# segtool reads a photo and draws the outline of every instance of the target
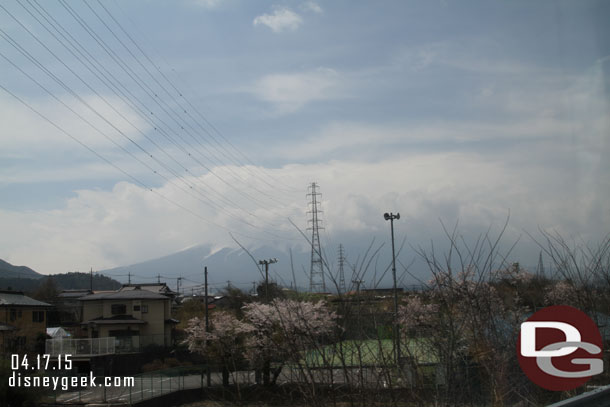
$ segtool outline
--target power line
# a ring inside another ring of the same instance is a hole
[[[8,89],[4,85],[0,84],[0,89],[1,89],[21,103],[34,113],[64,134],[82,146],[102,160],[116,169],[132,180],[138,185],[162,198],[172,204],[186,211],[206,223],[213,225],[229,232],[231,232],[231,230],[204,217],[155,190],[114,163],[83,142],[78,139],[58,125]],[[239,232],[233,232],[239,235],[252,239],[261,239]]]
[[[159,130],[169,140],[186,154],[191,155],[181,147],[174,139],[157,124],[153,122],[145,112],[144,112],[125,95],[122,91],[112,84],[112,81],[101,71],[95,72],[61,40],[52,32],[36,17],[20,3],[19,4],[65,48],[87,69],[112,91],[131,107],[141,113],[141,117],[151,125],[155,131]],[[141,104],[146,107],[142,101],[126,88],[120,84],[120,82],[81,45],[68,31],[64,30],[69,37],[79,45],[88,56],[85,55],[59,31],[60,30],[38,10],[33,7],[70,45],[95,68],[98,69],[91,61],[91,59],[95,60],[121,87]],[[90,87],[82,78],[72,71],[75,76],[76,76],[110,107],[113,111],[119,115],[125,120],[156,147],[177,164],[186,172],[190,173],[190,170],[183,165],[151,139],[140,129],[130,121],[117,109],[97,92]],[[195,176],[194,180],[201,184],[205,187],[217,193],[220,199],[243,211],[251,216],[255,216],[250,212],[245,210],[235,203]],[[40,7],[53,21],[57,21],[41,6]],[[216,204],[210,201],[213,205],[222,210],[223,207]],[[205,168],[205,165],[201,163],[195,158],[193,158],[197,163]],[[173,175],[184,179],[174,172]],[[204,199],[208,199],[207,195],[202,195]],[[100,78],[100,73],[105,79]],[[30,5],[32,4],[27,0]]]
[[[154,161],[187,186],[188,190],[185,190],[177,185],[167,177],[147,165],[147,168],[190,195],[192,195],[189,190],[193,190],[197,193],[210,204],[223,211],[228,210],[223,207],[216,204],[206,195],[202,194],[173,170],[159,159],[150,153],[138,143],[118,128],[85,101],[73,90],[60,79],[46,68],[34,57],[3,31],[5,40],[15,48],[56,82],[100,118]],[[84,84],[118,114],[140,132],[160,150],[169,156],[161,147],[148,137],[122,114],[109,102],[96,91],[79,75],[64,62],[47,46],[41,41],[5,8],[0,5],[0,7],[16,21],[20,25],[42,46]],[[56,97],[48,90],[48,89],[44,89],[80,118],[95,129],[101,134],[143,165],[145,164],[140,160],[102,132]],[[252,227],[258,227],[246,221],[237,216],[236,219],[245,223]],[[58,41],[76,57],[78,58],[63,42],[53,35]],[[18,69],[41,87],[41,84],[36,81],[22,70]],[[36,19],[48,32],[48,29],[36,18]],[[275,237],[280,237],[267,231],[266,232]],[[16,65],[10,61],[9,61],[14,67]],[[194,197],[200,201],[201,198]],[[79,60],[86,67],[88,66]],[[239,206],[235,205],[237,208],[241,209]]]
[[[179,122],[181,120],[175,111],[146,84],[129,66],[87,23],[78,13],[65,2],[61,4],[72,16],[114,61],[155,103],[158,106],[183,130],[185,130],[183,125]],[[220,176],[214,170],[195,158],[192,154],[187,151],[165,132],[161,126],[155,123],[154,128],[159,131],[190,158],[229,187],[247,197],[252,201],[259,204],[263,203],[255,197],[240,190]],[[175,99],[169,92],[140,61],[103,19],[88,3],[89,8],[119,42],[130,54],[155,82],[159,84],[166,93],[175,101]],[[179,138],[191,148],[203,157],[200,151],[179,135],[179,133],[175,133]],[[257,216],[251,212],[232,202],[232,204],[249,215],[255,217]],[[151,112],[151,116],[155,117],[168,127],[171,127],[159,117]],[[268,220],[262,221],[275,227],[279,226]],[[150,122],[149,115],[143,113],[142,117],[146,120]],[[252,182],[244,183],[244,186],[251,187]],[[268,194],[256,189],[258,193],[262,193],[271,198]],[[186,132],[196,141],[195,137],[188,131]],[[184,170],[188,172],[190,171],[182,165],[181,166]],[[157,69],[156,65],[151,60],[151,64]],[[101,5],[108,14],[109,12],[106,8]],[[145,106],[146,110],[150,112],[150,108]],[[119,27],[128,35],[122,26]],[[139,103],[143,104],[140,100],[136,97]],[[202,130],[207,131],[202,125]],[[228,169],[233,170],[229,165]],[[134,97],[133,93],[128,93]],[[186,125],[192,127],[187,122]],[[283,203],[279,201],[275,203]],[[109,15],[114,18],[110,13]]]
[[[176,117],[176,112],[161,99],[149,85],[138,76],[135,72],[90,26],[81,16],[78,12],[71,7],[65,0],[59,0],[60,3],[68,12],[95,41],[111,58],[153,101],[169,118],[192,138],[196,140],[193,134],[182,125]],[[207,166],[205,166],[209,173],[217,178],[231,189],[256,203],[262,204],[257,198],[239,189],[232,183],[219,176],[217,173]],[[180,136],[178,131],[178,137],[196,151],[201,154],[201,152]]]
[[[179,186],[172,180],[147,164],[107,135],[60,99],[39,82],[16,65],[1,52],[0,51],[0,56],[8,62],[42,89],[57,101],[100,134],[116,146],[155,174],[161,177],[166,181],[182,190],[184,192],[190,194],[188,190],[185,190]],[[0,28],[0,34],[6,41],[8,36],[11,41],[13,39]],[[238,218],[237,218],[250,226],[257,227]],[[142,149],[135,141],[134,143],[147,154],[149,153]],[[85,102],[86,106],[95,111],[95,110]],[[37,61],[31,61],[36,63],[40,67],[41,64]],[[54,75],[47,73],[54,79],[55,79]],[[194,197],[203,203],[206,203],[196,197]],[[65,87],[67,90],[71,91],[71,88]],[[63,83],[59,79],[58,80],[62,85]],[[29,57],[29,54],[23,54],[25,55]],[[149,154],[152,159],[154,157]]]
[[[271,176],[261,169],[246,155],[239,149],[228,139],[194,106],[165,74],[151,59],[148,55],[107,9],[99,0],[97,1],[106,11],[119,27],[142,54],[172,88],[180,98],[182,98],[193,111],[221,138],[239,155],[258,172],[265,177],[269,178],[272,182],[276,182],[282,184],[287,187],[292,191],[298,191],[298,189],[287,185]],[[244,169],[251,174],[255,171],[249,171],[248,165],[234,155],[210,133],[205,132],[223,149],[230,155],[232,155],[239,167]],[[120,5],[115,1],[117,8],[123,12],[123,15],[127,17],[133,26],[137,29],[137,25],[131,19],[122,9]],[[280,188],[267,182],[264,178],[260,178],[264,183],[272,188]],[[191,117],[190,113],[185,108],[185,112]],[[198,122],[200,126],[202,125]]]
[[[221,148],[219,148],[211,144],[212,148],[217,152],[230,160],[232,159],[225,152],[222,145],[218,143],[214,136],[191,115],[188,110],[179,104],[175,98],[138,58],[134,54],[124,42],[119,37],[99,14],[85,1],[85,4],[108,30],[113,36],[127,51],[132,57],[144,70],[159,87],[175,102],[177,102],[178,105],[189,118],[199,125],[201,129],[210,139],[215,141]],[[98,0],[97,2],[104,10],[121,30],[144,56],[150,61],[141,48],[137,45],[133,39],[102,3]],[[247,182],[229,166],[227,169],[246,186],[253,189],[258,193],[273,199],[270,195]],[[186,125],[197,134],[197,132],[193,126],[192,127],[188,121],[185,121]],[[207,151],[211,153],[204,145],[202,145]],[[152,65],[156,67],[153,63]]]

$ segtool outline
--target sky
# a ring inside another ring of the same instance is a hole
[[[472,242],[489,229],[495,237],[509,219],[502,240],[511,251],[508,260],[536,265],[540,249],[533,239],[543,231],[557,233],[576,244],[596,244],[610,230],[610,24],[610,3],[603,1],[269,1],[223,0],[41,2],[34,0],[9,1],[0,4],[0,226],[0,258],[45,274],[125,266],[202,244],[217,249],[237,246],[308,250],[308,186],[315,181],[321,193],[322,244],[331,259],[341,242],[353,263],[374,239],[383,262],[389,260],[390,231],[383,212],[401,213],[394,226],[402,265],[418,261],[417,250],[445,240],[443,225]]]

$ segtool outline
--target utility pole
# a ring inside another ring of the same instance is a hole
[[[130,286],[131,282],[131,274],[132,273],[128,272],[128,283]]]
[[[310,210],[306,213],[311,213],[311,219],[307,221],[312,225],[306,229],[312,231],[311,244],[310,284],[310,292],[326,292],[324,274],[324,268],[322,256],[319,232],[320,229],[325,229],[320,224],[319,213],[323,212],[319,208],[319,198],[321,197],[321,193],[317,191],[318,186],[316,182],[312,182],[308,189],[311,191],[306,196],[311,197]]]
[[[265,266],[265,301],[267,302],[269,301],[268,292],[268,276],[269,264],[273,264],[278,262],[276,258],[272,258],[274,259],[263,260],[259,260],[259,264]]]
[[[180,294],[180,282],[182,279],[182,277],[178,277],[177,280],[177,293]]]
[[[204,268],[204,274],[205,296],[205,328],[206,334],[209,333],[209,321],[208,298],[208,274],[207,265]],[[207,384],[206,382],[208,388],[211,387],[211,381],[210,372],[211,374],[210,368],[208,363],[207,368],[207,372],[206,376]],[[208,340],[206,338],[206,349],[208,345]]]
[[[396,366],[399,366],[400,354],[400,328],[398,324],[398,295],[396,275],[395,254],[394,232],[393,223],[394,219],[399,220],[400,218],[400,214],[385,213],[384,216],[385,221],[390,220],[391,224],[392,257],[393,288],[394,294],[394,332],[395,342],[394,349]]]
[[[158,284],[160,284],[160,277],[161,277],[159,273],[157,277],[158,281]]]
[[[93,271],[91,266],[90,273],[90,291],[93,292]]]

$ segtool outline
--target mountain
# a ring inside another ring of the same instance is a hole
[[[242,249],[224,248],[213,252],[209,246],[198,245],[166,256],[123,267],[100,271],[100,273],[126,283],[130,277],[132,283],[152,283],[158,281],[165,282],[175,290],[178,277],[182,277],[181,288],[187,291],[192,287],[203,284],[204,276],[204,266],[208,266],[208,281],[212,290],[217,290],[227,286],[229,280],[232,285],[245,290],[252,289],[252,283],[261,281],[264,277],[264,270],[260,271],[257,262],[263,259],[277,258],[278,263],[269,265],[269,279],[285,286],[289,286],[293,282],[290,258],[290,253],[277,248],[265,247],[254,249],[250,252],[257,263]],[[308,281],[303,272],[303,265],[309,265],[309,254],[293,251],[293,258],[296,281],[299,286],[306,286]]]
[[[6,290],[8,289],[27,292],[33,292],[44,283],[46,279],[52,278],[59,289],[84,289],[90,287],[91,282],[89,273],[82,273],[74,272],[51,275],[44,275],[40,274],[28,267],[24,266],[15,266],[5,261],[0,259],[0,289]],[[94,289],[100,290],[115,289],[120,288],[120,283],[106,276],[94,275],[93,282]]]
[[[43,275],[38,273],[30,268],[25,266],[15,266],[1,259],[0,260],[0,278],[12,278],[39,279],[43,277]]]

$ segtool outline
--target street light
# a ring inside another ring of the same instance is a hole
[[[390,212],[383,215],[385,220],[390,220],[391,224],[392,257],[392,270],[393,278],[394,300],[394,339],[395,337],[394,351],[395,361],[397,366],[399,365],[400,355],[400,334],[398,322],[398,296],[396,275],[395,254],[394,234],[393,221],[400,219],[400,213],[394,214]]]
[[[260,260],[259,263],[261,265],[265,265],[265,301],[268,302],[268,274],[269,264],[273,264],[278,262],[279,261],[275,258],[267,260]]]

